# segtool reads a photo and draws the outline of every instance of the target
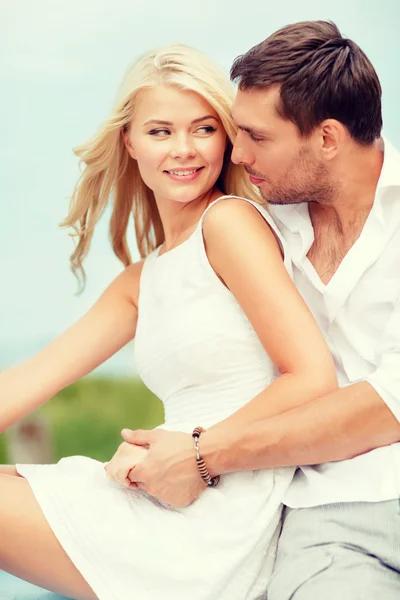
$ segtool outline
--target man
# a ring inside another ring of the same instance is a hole
[[[240,429],[228,419],[207,431],[200,438],[200,451],[211,476],[231,471],[290,465],[307,465],[298,470],[285,499],[286,508],[274,575],[268,590],[268,600],[324,600],[378,598],[400,598],[400,264],[400,155],[381,136],[381,88],[372,64],[353,41],[343,38],[333,23],[317,21],[297,24],[285,27],[235,61],[231,76],[240,85],[232,112],[239,129],[232,157],[234,162],[244,164],[252,182],[258,186],[287,242],[294,264],[295,282],[322,329],[334,357],[341,389],[269,420],[241,423]],[[150,446],[148,458],[132,471],[132,479],[162,500],[176,505],[188,503],[200,493],[201,485],[194,461],[192,440],[186,434],[155,432],[125,432],[125,440]]]

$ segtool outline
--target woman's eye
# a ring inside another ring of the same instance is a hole
[[[164,137],[170,134],[169,130],[165,129],[151,129],[153,130],[149,131],[149,135],[151,135],[160,137]]]
[[[212,126],[202,126],[195,131],[199,133],[204,133],[206,134],[211,133],[216,131],[216,128]]]

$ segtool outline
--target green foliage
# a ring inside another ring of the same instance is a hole
[[[164,417],[162,403],[137,379],[121,379],[98,377],[87,377],[61,391],[48,403],[38,411],[44,414],[50,423],[53,439],[55,460],[71,455],[84,455],[103,461],[110,459],[121,441],[120,430],[125,427],[133,429],[140,428],[150,429],[161,423]],[[0,464],[7,463],[5,436],[0,435]]]
[[[7,456],[5,442],[5,437],[4,435],[0,435],[0,464],[6,464],[7,462]]]

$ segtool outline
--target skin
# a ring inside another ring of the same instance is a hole
[[[255,208],[241,200],[229,199],[214,206],[207,214],[204,224],[204,240],[211,265],[235,296],[269,354],[283,374],[244,408],[248,420],[291,409],[309,399],[336,388],[337,383],[332,359],[318,327],[294,286],[283,264],[280,248],[268,225]],[[133,159],[137,160],[144,179],[154,191],[165,232],[163,253],[180,244],[190,235],[208,204],[222,194],[214,187],[222,163],[226,140],[225,133],[210,106],[193,93],[166,88],[145,91],[131,125],[124,134],[125,144]],[[127,268],[116,278],[86,315],[35,357],[0,374],[0,431],[52,397],[57,391],[89,372],[134,337],[137,323],[139,283],[142,262]],[[59,545],[46,522],[26,480],[6,468],[0,476],[0,567],[42,586],[78,599],[91,599],[96,597]],[[126,460],[126,444],[122,446],[106,468],[109,475],[124,484],[130,471],[139,475],[134,482],[156,497],[158,481],[151,484],[141,479],[140,469],[154,463],[162,467],[190,444],[190,469],[183,486],[186,491],[170,503],[186,505],[205,488],[197,470],[191,437],[185,434],[159,431],[156,435],[166,440],[166,455],[155,456],[153,444],[145,455],[142,448],[131,447],[131,465]],[[194,166],[202,166],[201,175],[185,187],[180,181],[174,183],[165,171]],[[148,120],[167,121],[172,125],[161,125],[162,133],[150,134],[145,124]],[[211,119],[215,130],[197,130]],[[301,341],[306,337],[312,352],[304,353]],[[232,417],[239,427],[243,418],[238,413]],[[170,479],[165,479],[165,496],[170,489]]]
[[[281,118],[276,109],[279,98],[279,86],[265,90],[239,91],[231,111],[239,129],[232,155],[233,162],[244,164],[250,176],[259,178],[257,184],[264,198],[272,203],[280,204],[308,202],[315,240],[307,256],[323,282],[328,283],[359,236],[371,209],[383,161],[383,156],[378,142],[364,147],[354,141],[345,127],[335,119],[328,119],[319,124],[308,138],[302,138],[294,124]],[[249,414],[245,407],[201,436],[201,452],[211,475],[234,471],[291,465],[314,464],[347,459],[376,448],[400,441],[400,424],[375,390],[366,382],[361,382],[322,395],[283,413],[278,409],[274,415]],[[172,504],[189,503],[202,491],[196,483],[196,472],[192,461],[191,440],[181,434],[125,430],[122,435],[127,442],[146,445],[150,450],[147,459],[131,473],[131,479],[151,488],[154,494]]]

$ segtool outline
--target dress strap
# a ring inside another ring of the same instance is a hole
[[[197,233],[202,237],[202,231],[204,218],[208,211],[216,204],[221,201],[229,199],[237,199],[248,203],[255,207],[268,224],[274,233],[282,251],[284,263],[289,272],[292,276],[292,264],[286,243],[273,218],[266,207],[266,205],[262,205],[252,200],[242,197],[231,195],[225,195],[218,198],[209,205],[204,212],[197,226]],[[204,245],[203,239],[202,244]]]

